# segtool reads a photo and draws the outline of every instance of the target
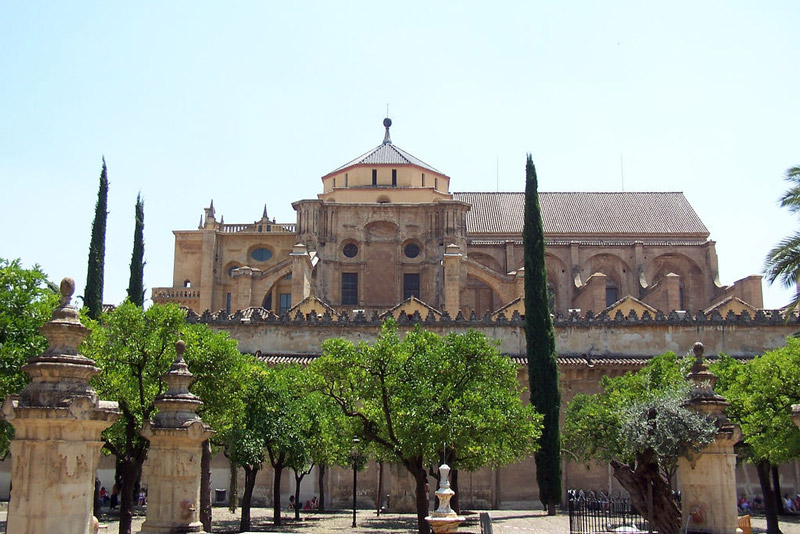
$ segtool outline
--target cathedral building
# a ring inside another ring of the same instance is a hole
[[[500,350],[520,364],[519,382],[528,385],[524,328],[523,192],[452,192],[451,177],[395,145],[390,136],[391,119],[386,118],[384,138],[378,146],[321,177],[322,189],[316,198],[294,201],[295,222],[275,222],[266,211],[254,222],[229,224],[218,218],[212,201],[195,230],[176,230],[173,286],[152,289],[154,303],[177,303],[189,309],[188,318],[228,332],[238,341],[240,349],[273,363],[290,362],[305,364],[318,356],[325,338],[341,337],[370,342],[377,338],[383,317],[394,315],[401,331],[416,322],[441,335],[474,327],[500,342]],[[601,378],[639,369],[651,357],[669,351],[685,355],[697,340],[704,343],[707,355],[750,357],[781,345],[798,328],[796,319],[787,322],[778,310],[763,310],[761,276],[753,275],[726,286],[719,281],[715,243],[698,215],[681,192],[540,192],[546,247],[546,267],[556,338],[563,406],[578,392],[596,392]],[[468,484],[462,478],[461,503],[471,508],[529,505],[538,499],[532,460],[520,465],[469,474]],[[590,469],[570,463],[564,455],[564,488],[619,490],[605,467]],[[391,468],[386,483],[394,511],[415,508],[406,474]],[[348,479],[334,471],[326,477],[326,494],[343,503],[348,499]],[[740,493],[758,493],[758,482],[753,472],[737,468]],[[376,503],[379,484],[375,480],[359,482],[359,488]],[[214,487],[226,487],[227,467],[220,463],[215,471]],[[270,501],[270,483],[258,485],[256,500]],[[309,485],[300,500],[309,499],[314,492]]]
[[[217,219],[212,201],[197,230],[176,231],[173,287],[153,289],[153,302],[177,302],[198,312],[224,310],[229,313],[257,306],[281,315],[312,295],[339,313],[382,313],[412,297],[440,313],[485,316],[513,303],[524,294],[522,237],[524,193],[451,192],[451,177],[394,145],[390,136],[391,119],[384,119],[385,135],[382,144],[322,177],[322,191],[316,198],[295,201],[296,222],[278,223],[268,218],[266,206],[261,218],[251,223],[227,224]],[[725,286],[719,282],[716,251],[708,230],[681,192],[541,192],[540,197],[546,242],[546,262],[552,312],[566,316],[573,310],[601,312],[628,296],[653,310],[698,312],[735,296],[740,306],[753,310],[762,308],[761,277],[755,275]]]

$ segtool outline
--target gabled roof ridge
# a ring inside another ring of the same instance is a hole
[[[539,191],[538,194],[568,194],[572,195],[613,194],[620,194],[624,195],[631,194],[684,194],[684,191]],[[456,191],[452,194],[470,194],[493,195],[503,194],[524,195],[525,191],[498,191],[494,192],[488,191]]]
[[[391,143],[383,143],[344,164],[324,175],[323,177],[329,176],[350,167],[358,165],[414,165],[439,174],[443,173],[415,156]],[[385,161],[367,161],[374,156],[387,160]],[[390,151],[395,158],[388,157],[379,153]]]
[[[582,192],[542,192],[540,196],[545,235],[572,234],[662,236],[694,236],[707,239],[709,232],[683,192]],[[466,216],[468,235],[484,234],[521,234],[524,208],[524,192],[495,193],[489,192],[453,192],[453,199],[469,203],[472,207]]]

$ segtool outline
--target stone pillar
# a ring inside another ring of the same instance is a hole
[[[525,269],[526,268],[522,267],[516,271],[515,278],[516,296],[521,297],[524,301],[525,293]]]
[[[729,405],[724,398],[714,392],[713,387],[717,379],[708,369],[702,359],[704,349],[702,343],[695,343],[693,350],[696,360],[687,379],[692,387],[688,408],[702,414],[708,415],[716,420],[719,428],[716,440],[691,458],[680,458],[678,470],[682,495],[682,524],[688,525],[688,532],[719,533],[734,534],[737,529],[737,501],[735,472],[736,456],[733,449],[734,444],[740,440],[741,434],[739,427],[728,420],[722,411]]]
[[[584,315],[587,311],[591,311],[596,314],[606,308],[606,290],[607,276],[602,273],[593,273],[587,280],[579,292],[578,296],[572,301],[573,308],[577,308],[581,309],[581,315]]]
[[[297,243],[290,254],[292,262],[292,279],[291,302],[292,306],[296,305],[311,295],[311,286],[312,264],[311,257],[305,245]]]
[[[254,305],[252,301],[252,293],[253,279],[262,273],[259,269],[244,265],[240,267],[233,273],[234,285],[234,292],[231,305],[231,313],[237,310],[242,310]]]
[[[205,209],[205,219],[202,231],[202,254],[201,256],[199,289],[200,293],[199,300],[199,308],[198,312],[201,313],[205,310],[214,311],[214,303],[213,298],[217,277],[215,272],[216,266],[216,257],[217,239],[216,232],[220,228],[215,218],[215,212],[212,199],[210,206]]]
[[[800,404],[796,404],[792,405],[792,419],[797,426],[800,427]]]
[[[455,244],[450,244],[446,248],[443,258],[444,282],[444,309],[451,315],[454,319],[460,310],[461,272],[461,263],[463,259],[463,255],[459,246]]]
[[[187,390],[193,378],[183,358],[185,344],[181,340],[176,344],[177,356],[170,369],[162,378],[167,384],[167,392],[156,397],[154,403],[158,411],[151,421],[146,421],[141,433],[150,443],[147,459],[143,467],[143,478],[148,482],[148,498],[146,519],[142,526],[141,534],[170,533],[203,533],[203,527],[199,519],[199,513],[202,443],[212,435],[210,428],[202,422],[196,411],[202,404],[199,398]]]
[[[94,483],[102,445],[101,433],[119,417],[118,403],[98,400],[97,392],[89,385],[90,378],[100,372],[93,361],[79,354],[77,348],[90,331],[80,323],[77,310],[69,304],[76,283],[66,277],[61,283],[61,305],[54,310],[52,319],[40,329],[50,343],[43,354],[29,359],[23,369],[32,379],[20,394],[7,396],[2,408],[3,415],[15,428],[15,437],[10,444],[12,468],[11,477],[12,488],[8,515],[7,530],[16,534],[37,534],[57,532],[89,534],[93,532]]]

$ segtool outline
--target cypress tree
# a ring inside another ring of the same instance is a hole
[[[100,182],[91,237],[88,263],[86,287],[84,293],[84,303],[88,310],[88,315],[94,319],[98,319],[102,311],[104,276],[105,234],[106,234],[108,183],[106,162],[103,156],[103,163],[100,178]]]
[[[545,263],[545,247],[543,226],[538,194],[538,181],[532,158],[528,153],[526,167],[526,180],[523,237],[525,276],[525,328],[531,398],[531,402],[544,417],[544,426],[539,451],[535,453],[536,472],[541,502],[550,515],[555,515],[555,507],[561,500],[561,457],[559,420],[560,406],[560,396],[554,331],[548,303],[548,290]]]
[[[144,216],[144,209],[140,194],[138,194],[135,209],[135,227],[132,257],[130,267],[130,278],[128,290],[128,294],[129,300],[138,306],[143,306],[144,300],[144,267],[145,263],[144,258],[144,243],[143,238]]]

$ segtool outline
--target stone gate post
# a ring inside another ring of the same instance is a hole
[[[90,332],[81,324],[76,309],[69,304],[75,284],[71,277],[61,281],[61,304],[54,310],[52,319],[40,329],[50,344],[45,352],[29,359],[23,369],[32,379],[20,394],[8,396],[2,407],[3,416],[14,426],[15,436],[10,445],[12,471],[7,530],[16,534],[38,534],[56,532],[88,534],[94,532],[93,523],[94,483],[102,445],[101,433],[119,417],[118,403],[99,400],[88,380],[100,371],[90,359],[78,354],[78,346]]]
[[[691,410],[710,416],[716,420],[719,428],[716,440],[689,459],[683,458],[679,459],[678,469],[682,498],[682,512],[683,524],[687,526],[687,532],[717,533],[734,534],[737,529],[737,503],[735,471],[736,457],[732,446],[742,438],[740,428],[728,420],[723,411],[729,404],[723,397],[715,393],[713,388],[717,377],[710,372],[702,357],[704,349],[702,343],[695,343],[693,350],[696,360],[687,378],[692,388],[687,406]]]
[[[140,534],[173,533],[203,533],[203,527],[199,519],[200,484],[201,472],[201,444],[214,433],[202,421],[195,411],[203,404],[199,398],[187,390],[194,378],[183,358],[185,344],[181,340],[176,344],[177,356],[170,369],[162,378],[167,384],[168,390],[154,399],[158,412],[151,421],[146,422],[141,433],[150,443],[147,459],[143,467],[143,478],[148,482],[148,496],[146,518]]]

